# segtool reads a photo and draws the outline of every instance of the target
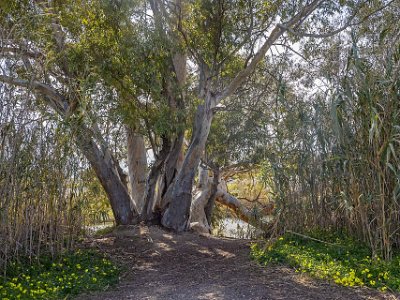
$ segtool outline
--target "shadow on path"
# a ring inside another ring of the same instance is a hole
[[[126,270],[119,284],[110,290],[81,296],[77,299],[169,299],[173,300],[206,299],[291,299],[295,300],[302,299],[399,299],[391,294],[384,294],[364,288],[347,288],[320,281],[313,280],[304,275],[298,274],[292,270],[284,267],[262,267],[258,265],[249,258],[249,241],[199,236],[191,233],[175,234],[167,232],[157,227],[128,227],[107,237],[90,241],[90,247],[95,247],[107,252],[115,262],[124,266]]]

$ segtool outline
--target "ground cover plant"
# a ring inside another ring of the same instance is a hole
[[[79,293],[92,290],[102,290],[114,284],[118,281],[119,273],[119,268],[108,259],[96,252],[77,250],[76,252],[68,254],[55,260],[48,257],[41,258],[40,262],[31,265],[21,262],[11,264],[7,270],[7,275],[0,278],[0,298],[4,300],[11,299],[67,299]]]
[[[400,255],[395,255],[391,261],[385,261],[378,256],[372,257],[368,248],[366,245],[345,235],[341,235],[329,233],[313,232],[306,236],[301,236],[291,233],[287,233],[276,240],[262,244],[261,243],[253,244],[251,248],[251,256],[260,263],[265,265],[274,264],[286,264],[296,269],[296,272],[306,273],[316,278],[330,280],[340,285],[347,286],[366,286],[384,291],[400,291]]]

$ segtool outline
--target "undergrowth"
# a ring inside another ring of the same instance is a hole
[[[308,235],[325,242],[318,241],[288,233],[284,235],[275,241],[255,244],[251,245],[251,256],[263,265],[274,264],[284,264],[294,268],[296,272],[307,273],[316,278],[328,280],[344,286],[366,286],[384,291],[389,290],[396,291],[400,291],[400,255],[395,256],[391,261],[385,261],[378,257],[371,257],[368,247],[362,243],[344,235],[339,236],[331,233],[314,232]]]
[[[22,262],[14,263],[10,264],[5,277],[0,277],[0,299],[6,300],[17,299],[67,299],[79,293],[92,290],[105,289],[118,281],[119,269],[109,260],[100,254],[94,251],[86,251],[78,250],[73,253],[68,254],[55,260],[48,257],[41,258],[41,261],[32,265]]]

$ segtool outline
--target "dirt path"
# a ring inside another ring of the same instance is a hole
[[[77,299],[170,299],[174,300],[205,299],[322,299],[400,299],[393,295],[385,294],[362,288],[346,288],[320,281],[316,281],[283,267],[260,267],[249,259],[249,241],[202,237],[194,234],[186,233],[177,235],[162,230],[156,227],[136,227],[127,229],[108,237],[91,241],[89,247],[95,247],[107,252],[116,263],[122,263],[127,269],[118,285],[111,290],[82,296]]]

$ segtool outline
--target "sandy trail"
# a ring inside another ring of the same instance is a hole
[[[128,228],[104,238],[91,240],[88,245],[105,251],[117,263],[123,265],[126,269],[118,285],[106,291],[100,291],[87,295],[81,296],[77,299],[158,299],[186,300],[191,299],[297,299],[400,299],[399,297],[364,288],[347,288],[321,281],[316,281],[285,267],[261,267],[249,258],[249,241],[217,238],[213,237],[204,237],[189,233],[175,234],[163,230],[157,227],[149,227],[141,226]]]

